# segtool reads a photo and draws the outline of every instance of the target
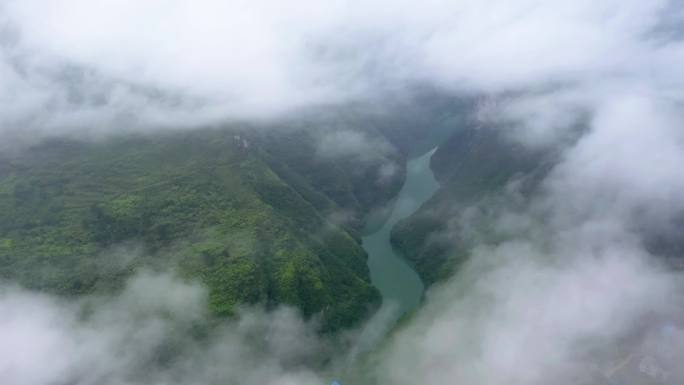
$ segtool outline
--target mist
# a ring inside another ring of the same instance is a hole
[[[590,129],[575,144],[564,150],[561,161],[553,168],[530,199],[521,198],[520,184],[512,182],[503,195],[480,203],[489,209],[468,208],[455,218],[459,231],[481,241],[472,246],[470,259],[449,281],[433,288],[418,316],[396,336],[379,366],[379,383],[436,383],[597,384],[608,380],[637,383],[636,375],[614,379],[612,375],[640,355],[651,355],[666,363],[677,362],[683,356],[682,323],[682,277],[648,249],[648,237],[655,231],[680,231],[675,218],[683,212],[678,186],[684,179],[676,166],[684,162],[681,137],[682,115],[639,95],[620,95],[601,108],[590,121]],[[668,372],[668,382],[682,382],[682,372]],[[486,214],[489,228],[478,226]],[[493,238],[504,241],[486,243]]]
[[[293,310],[284,308],[268,314],[254,309],[244,309],[238,319],[212,331],[211,341],[197,337],[207,328],[206,293],[201,286],[183,281],[169,274],[143,272],[131,279],[124,291],[114,297],[88,298],[75,303],[15,288],[3,288],[0,298],[2,313],[0,332],[3,342],[0,365],[0,381],[5,384],[147,384],[224,383],[257,384],[314,384],[322,382],[310,369],[295,370],[297,361],[321,352],[323,344],[316,339],[313,327],[304,323]],[[291,368],[289,372],[284,369],[287,365]]]
[[[8,0],[0,7],[2,122],[2,137],[51,136],[68,133],[95,136],[123,130],[148,130],[163,127],[194,127],[232,120],[262,120],[321,106],[338,105],[353,101],[381,104],[384,97],[400,97],[419,85],[457,93],[499,94],[503,92],[558,87],[581,87],[580,97],[593,104],[595,95],[611,89],[633,88],[675,99],[683,80],[677,63],[684,63],[681,27],[682,13],[676,3],[667,1],[543,2],[532,0],[478,2],[469,0],[451,2],[431,1],[420,3],[375,1],[371,3],[294,1],[286,5],[267,0],[254,2],[184,1],[102,1],[96,3],[72,0],[48,2]]]
[[[449,279],[431,288],[421,309],[401,325],[368,357],[364,355],[388,328],[385,308],[366,325],[340,336],[320,337],[315,321],[304,321],[293,309],[243,309],[237,318],[210,329],[211,338],[201,337],[207,320],[205,288],[169,274],[141,273],[114,297],[71,300],[28,291],[4,281],[0,292],[0,381],[4,384],[322,384],[355,368],[359,360],[371,362],[359,382],[385,384],[596,384],[632,352],[643,352],[670,363],[684,359],[683,281],[656,257],[648,242],[655,233],[679,237],[684,209],[684,45],[684,6],[675,0],[540,1],[536,0],[379,1],[363,2],[339,1],[166,1],[6,0],[0,6],[0,149],[27,146],[55,137],[99,138],[114,134],[197,128],[234,122],[277,122],[305,111],[363,103],[378,109],[422,86],[457,97],[475,95],[483,100],[471,116],[484,129],[503,129],[510,140],[533,149],[559,146],[559,158],[530,197],[523,200],[513,182],[487,214],[491,232],[501,236],[502,242],[488,242],[478,235],[477,206],[452,219],[476,239],[467,262]],[[389,150],[350,128],[319,136],[320,156],[351,156],[363,159]],[[684,383],[684,372],[669,372],[670,383]],[[456,227],[436,236],[451,238]]]

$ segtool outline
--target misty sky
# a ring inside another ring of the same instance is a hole
[[[399,93],[418,84],[456,92],[496,93],[535,89],[559,89],[566,93],[565,102],[595,104],[597,98],[611,97],[611,93],[636,93],[677,100],[683,82],[684,48],[681,27],[684,16],[676,1],[655,0],[555,1],[522,0],[392,1],[258,1],[108,0],[6,0],[0,4],[0,133],[6,135],[28,130],[45,135],[81,130],[96,133],[135,125],[142,127],[197,125],[229,118],[263,118],[300,108],[378,98],[389,93]]]
[[[532,200],[520,206],[513,185],[496,205],[492,231],[506,234],[508,242],[475,245],[472,259],[457,275],[429,291],[424,308],[382,349],[374,376],[383,384],[496,385],[573,384],[567,375],[595,360],[594,350],[618,343],[648,316],[682,318],[682,280],[653,262],[641,233],[644,228],[677,233],[684,209],[684,7],[682,0],[471,0],[377,1],[59,0],[4,0],[0,2],[0,142],[30,144],[50,136],[97,137],[113,133],[197,127],[231,120],[254,121],[273,119],[305,109],[354,102],[378,103],[388,95],[398,96],[424,86],[455,95],[474,94],[493,101],[472,112],[484,120],[517,122],[509,137],[532,147],[553,144],[579,122],[587,122],[587,130],[577,142],[566,148]],[[329,341],[319,340],[308,325],[287,309],[267,315],[256,309],[245,310],[243,319],[225,326],[211,346],[183,345],[184,365],[142,373],[140,362],[150,362],[165,333],[188,330],[193,320],[184,309],[202,309],[206,298],[202,287],[166,276],[144,274],[133,279],[123,293],[92,308],[94,316],[85,323],[79,317],[88,303],[69,303],[7,284],[0,291],[0,341],[11,341],[0,346],[0,384],[48,385],[58,375],[80,384],[211,384],[229,378],[237,384],[325,384],[351,353],[345,351],[324,370],[287,365],[292,356],[306,360],[308,352],[330,351]],[[684,358],[684,332],[680,330],[669,338],[666,356]],[[275,335],[263,350],[254,351],[247,340],[266,329]],[[361,152],[378,151],[360,138],[346,137],[343,142]],[[378,325],[371,324],[346,336],[355,346]],[[158,294],[153,306],[144,307],[132,299],[145,292]],[[655,329],[643,343],[663,337]],[[321,138],[322,147],[336,138]]]

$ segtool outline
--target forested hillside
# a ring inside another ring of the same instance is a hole
[[[368,177],[389,161],[402,165],[404,161],[390,145],[387,154],[351,164],[316,154],[310,133],[300,131],[260,137],[257,133],[226,129],[116,138],[90,143],[65,140],[46,143],[2,160],[0,171],[0,276],[31,288],[68,295],[116,291],[127,277],[139,269],[175,270],[187,278],[200,278],[209,288],[211,309],[215,315],[230,315],[240,303],[289,304],[297,306],[307,317],[321,312],[324,331],[354,325],[381,301],[376,289],[370,285],[365,253],[353,236],[363,224],[363,212],[376,204],[386,203],[401,185],[403,178],[402,167],[377,186]],[[347,213],[354,221],[340,220],[336,220],[335,213]]]
[[[489,231],[488,211],[494,212],[497,208],[496,199],[500,198],[509,183],[516,180],[523,199],[532,192],[538,183],[558,159],[559,146],[532,148],[514,140],[506,132],[507,127],[479,127],[471,123],[464,122],[437,150],[431,159],[431,168],[442,187],[413,215],[401,221],[393,228],[391,241],[412,262],[427,286],[451,275],[456,268],[467,259],[472,245],[484,242],[497,242],[496,236]],[[484,236],[490,239],[474,239],[475,234],[478,238]]]
[[[295,305],[307,316],[322,317],[323,330],[335,330],[357,324],[382,301],[376,289],[371,285],[360,236],[371,214],[389,206],[403,184],[407,157],[413,152],[424,150],[438,142],[455,127],[454,120],[465,110],[469,102],[426,91],[406,100],[390,102],[383,106],[356,105],[298,113],[275,124],[232,124],[225,127],[112,136],[97,141],[69,139],[48,140],[31,148],[5,152],[0,163],[0,241],[0,276],[27,287],[69,296],[117,291],[132,273],[141,269],[172,270],[189,279],[199,278],[209,289],[211,311],[218,316],[230,316],[239,304]]]

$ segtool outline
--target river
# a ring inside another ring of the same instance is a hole
[[[381,293],[384,304],[397,306],[397,318],[404,314],[413,310],[420,304],[424,290],[424,286],[419,276],[407,261],[394,250],[390,242],[390,233],[393,226],[400,220],[410,215],[418,209],[425,201],[429,199],[439,186],[429,166],[430,159],[435,149],[410,160],[407,165],[407,175],[406,180],[395,201],[392,211],[387,220],[383,223],[382,227],[363,237],[363,247],[368,254],[368,264],[372,283]]]

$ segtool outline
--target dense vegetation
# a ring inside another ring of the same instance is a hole
[[[335,211],[351,212],[353,217],[396,192],[404,179],[401,170],[382,186],[367,182],[367,176],[379,168],[387,155],[402,165],[402,159],[396,152],[345,166],[342,159],[317,160],[310,134],[300,130],[270,136],[251,131],[250,135],[233,130],[204,130],[192,132],[110,139],[97,143],[52,141],[0,161],[0,276],[31,288],[68,295],[117,290],[128,276],[140,268],[175,270],[187,278],[199,278],[208,286],[211,311],[218,315],[230,315],[240,303],[289,304],[296,306],[307,316],[321,314],[324,330],[333,330],[355,324],[380,302],[378,291],[370,285],[365,253],[353,236],[364,220],[337,225],[330,217]],[[382,189],[386,193],[374,195],[373,189]]]
[[[95,142],[62,139],[48,141],[27,150],[0,155],[0,277],[34,289],[71,296],[93,293],[109,293],[120,289],[127,278],[140,269],[172,270],[190,279],[200,279],[208,286],[211,311],[218,316],[230,316],[240,304],[296,305],[306,317],[319,316],[326,331],[355,325],[380,303],[379,292],[370,284],[365,255],[359,238],[371,213],[389,204],[404,182],[406,157],[443,139],[468,103],[425,91],[405,100],[387,101],[383,106],[357,105],[298,113],[275,124],[237,124],[223,128],[111,137]]]

